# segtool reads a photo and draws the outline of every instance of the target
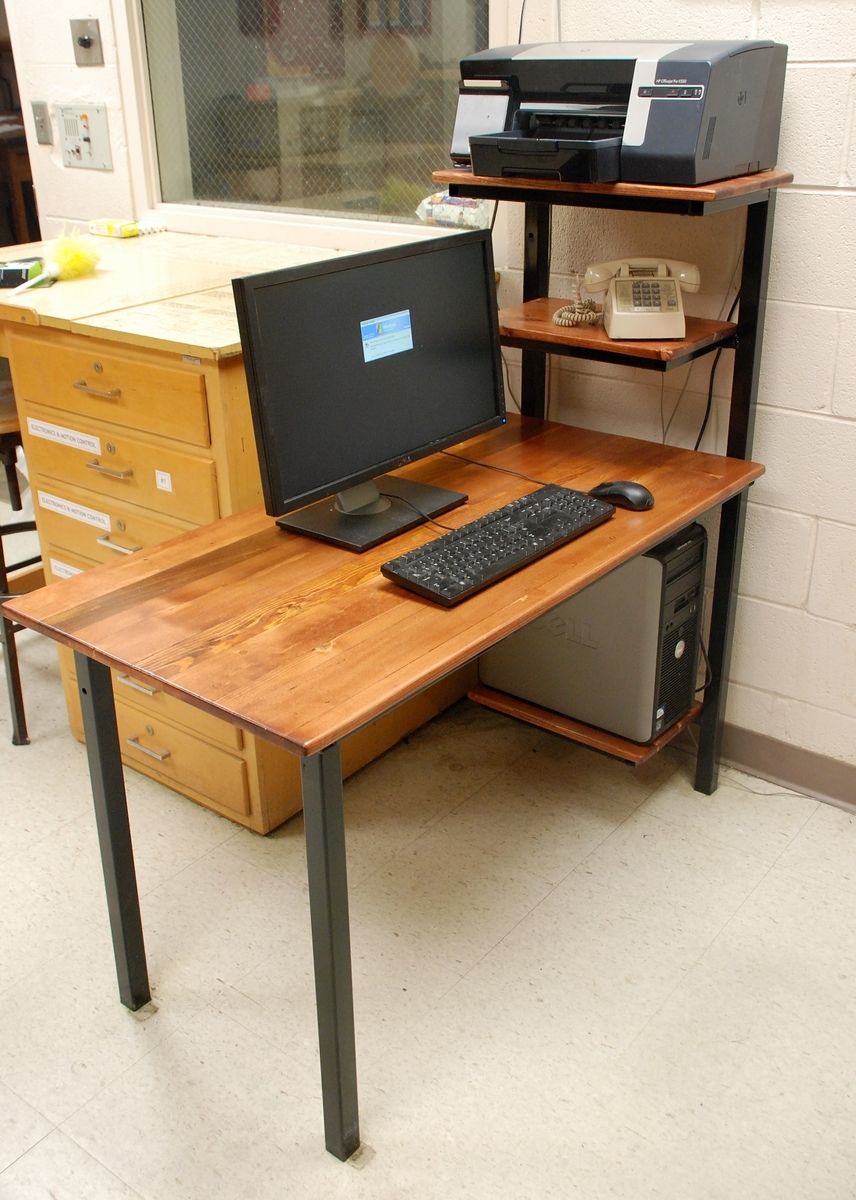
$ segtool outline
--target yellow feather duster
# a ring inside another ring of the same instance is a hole
[[[48,250],[42,271],[39,275],[14,288],[11,295],[36,286],[57,280],[68,280],[83,277],[93,272],[98,260],[98,252],[90,238],[74,232],[59,237]]]

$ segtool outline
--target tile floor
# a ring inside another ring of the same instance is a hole
[[[345,1165],[323,1151],[301,821],[297,819],[263,840],[130,772],[127,781],[155,1003],[133,1016],[118,1003],[83,752],[67,733],[52,646],[29,632],[19,638],[33,744],[13,748],[5,700],[0,706],[0,769],[3,781],[0,874],[0,1200],[432,1200],[436,1197],[511,1200],[841,1200],[856,1196],[856,1089],[856,823],[847,813],[727,770],[713,798],[693,793],[687,760],[671,751],[636,772],[464,702],[353,779],[346,788],[363,1150]]]

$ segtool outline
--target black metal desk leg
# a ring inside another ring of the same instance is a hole
[[[93,797],[120,995],[123,1005],[136,1011],[150,1000],[150,993],[136,879],[110,674],[108,668],[75,651],[75,660]]]
[[[330,1153],[343,1161],[359,1147],[359,1128],[345,844],[341,763],[338,744],[301,761],[302,786],[315,979],[326,1147]]]
[[[726,502],[721,512],[709,642],[709,663],[711,679],[706,691],[701,716],[694,788],[703,793],[712,795],[717,786],[729,671],[747,502],[746,491]]]

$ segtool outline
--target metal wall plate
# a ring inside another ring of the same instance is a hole
[[[99,23],[98,19],[75,19],[70,21],[75,60],[77,66],[84,66],[103,65],[104,61]]]
[[[106,107],[97,105],[83,106],[63,106],[58,109],[59,121],[60,143],[62,151],[63,164],[68,167],[108,170],[112,170],[112,157],[109,138]]]
[[[35,128],[37,144],[52,145],[53,141],[49,109],[48,104],[43,101],[32,101],[31,105]]]

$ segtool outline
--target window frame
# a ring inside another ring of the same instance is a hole
[[[212,204],[168,203],[161,200],[153,109],[144,35],[141,0],[128,0],[117,6],[115,14],[120,85],[130,163],[130,187],[138,219],[164,223],[171,231],[278,241],[342,250],[362,250],[385,244],[395,244],[449,232],[432,226],[389,221],[371,217],[355,218],[333,214],[309,214],[283,210],[262,210]],[[502,39],[509,7],[508,0],[489,0],[488,15],[489,43],[495,44]],[[448,165],[438,162],[438,170]]]

